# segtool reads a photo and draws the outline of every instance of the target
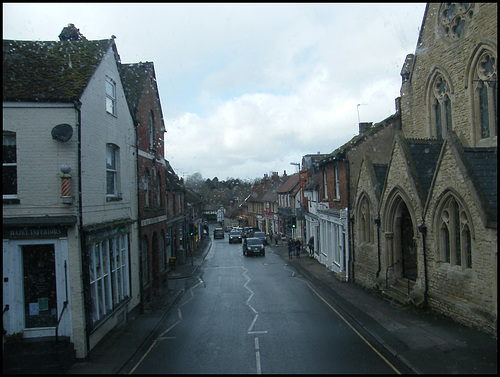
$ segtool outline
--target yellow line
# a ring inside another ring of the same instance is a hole
[[[133,373],[142,362],[147,355],[148,355],[151,350],[155,345],[157,341],[158,340],[154,340],[152,344],[145,354],[143,356],[139,361],[129,373],[129,374],[133,374]]]
[[[397,374],[401,374],[401,372],[395,367],[369,342],[343,317],[338,311],[334,308],[316,291],[311,287],[309,283],[305,282],[310,289],[329,307],[352,329],[372,350],[390,366]]]

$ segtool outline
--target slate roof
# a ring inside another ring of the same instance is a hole
[[[142,96],[148,78],[152,73],[154,67],[152,62],[139,62],[141,63],[125,64],[120,64],[120,72],[127,101],[134,111],[137,107]]]
[[[373,164],[373,169],[374,167],[376,182],[377,180],[376,187],[377,193],[381,194],[384,185],[389,165],[387,164]]]
[[[423,189],[425,197],[427,197],[437,165],[437,163],[441,150],[443,142],[439,140],[424,139],[420,140],[414,139],[407,139],[408,147],[419,179]]]
[[[93,74],[108,50],[113,47],[118,57],[113,39],[104,40],[54,41],[33,41],[3,40],[3,101],[52,102],[72,102],[80,98]]]
[[[497,176],[498,172],[497,167],[497,148],[464,148],[464,151],[473,171],[475,182],[482,190],[489,205],[495,220],[497,219],[497,198],[498,194],[497,189]]]
[[[278,195],[277,191],[285,181],[286,177],[280,177],[278,180],[274,181],[274,182],[270,189],[266,192],[262,198],[262,201],[267,202],[277,202],[278,200]]]

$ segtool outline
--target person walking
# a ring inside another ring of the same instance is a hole
[[[314,257],[314,236],[311,236],[308,243],[309,251],[309,257]]]
[[[275,246],[277,246],[278,242],[278,237],[279,239],[280,235],[281,234],[277,233],[275,235]]]
[[[300,256],[301,246],[301,242],[298,238],[295,242],[296,254],[297,258],[301,257]]]
[[[289,259],[292,259],[293,257],[293,243],[291,239],[289,237],[288,242],[288,251]]]

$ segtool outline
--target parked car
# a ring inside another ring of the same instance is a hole
[[[214,233],[213,231],[214,237],[214,239],[224,239],[224,230],[221,228],[215,228]]]
[[[263,244],[266,245],[268,244],[265,232],[259,231],[255,231],[253,235],[254,238],[258,238],[262,240]]]
[[[243,248],[243,254],[247,256],[258,254],[265,256],[265,246],[263,242],[260,238],[256,238],[252,237],[253,238],[246,238],[242,246]]]
[[[229,237],[229,243],[242,243],[242,238],[243,240],[242,233],[239,231],[234,231],[234,230],[230,232]]]
[[[244,233],[245,237],[250,238],[248,237],[253,237],[254,228],[252,227],[245,227],[244,229]]]

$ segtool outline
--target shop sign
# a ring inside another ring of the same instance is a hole
[[[3,228],[3,239],[29,239],[50,238],[54,238],[67,237],[67,227],[18,227],[14,228]]]

